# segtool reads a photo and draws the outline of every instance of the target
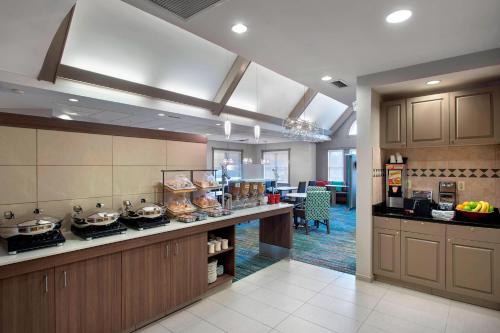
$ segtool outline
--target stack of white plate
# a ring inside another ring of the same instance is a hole
[[[211,261],[213,262],[208,263],[208,283],[212,283],[216,281],[217,279],[217,260]]]

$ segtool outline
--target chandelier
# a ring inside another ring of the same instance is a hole
[[[290,138],[297,140],[309,142],[316,142],[329,141],[330,137],[326,133],[324,129],[320,127],[317,123],[304,119],[288,118],[283,121],[282,130],[285,137]]]

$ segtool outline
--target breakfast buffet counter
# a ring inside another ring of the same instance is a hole
[[[49,257],[87,249],[92,249],[99,251],[97,247],[140,239],[144,239],[148,237],[161,236],[167,240],[170,235],[174,237],[218,228],[222,225],[230,225],[261,218],[267,216],[289,211],[291,214],[292,205],[285,203],[259,206],[234,211],[231,215],[219,217],[210,217],[206,220],[189,223],[185,223],[179,222],[174,219],[166,226],[148,229],[140,231],[129,228],[125,234],[116,235],[93,239],[89,241],[83,240],[69,231],[63,233],[66,241],[62,246],[56,247],[51,247],[24,252],[13,255],[9,255],[4,248],[0,248],[0,266],[10,265],[27,261]],[[284,248],[291,249],[291,232],[288,241],[281,242]],[[263,234],[261,238],[269,240],[273,236]],[[267,231],[264,226],[264,233]],[[289,226],[291,229],[291,221]]]
[[[237,210],[230,215],[189,223],[182,223],[172,220],[169,225],[138,231],[129,229],[123,234],[88,240],[82,240],[70,232],[65,233],[66,241],[62,246],[41,249],[10,255],[3,249],[0,255],[0,332],[85,332],[108,333],[132,332],[158,319],[211,294],[213,290],[231,282],[236,271],[235,258],[236,246],[235,225],[243,222],[259,220],[260,250],[262,254],[278,257],[289,256],[293,240],[292,205],[281,203]]]

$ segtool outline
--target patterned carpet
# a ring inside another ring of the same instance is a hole
[[[319,266],[353,274],[355,273],[356,266],[355,261],[355,210],[347,211],[344,206],[338,205],[330,209],[330,217],[331,233],[327,235],[325,226],[322,226],[318,229],[311,227],[309,236],[305,235],[305,231],[302,227],[294,231],[294,238],[293,259]],[[270,258],[264,257],[259,255],[259,237],[258,239],[259,225],[257,220],[236,226],[236,241],[237,245],[236,258],[236,275],[235,280],[241,279],[278,261]]]

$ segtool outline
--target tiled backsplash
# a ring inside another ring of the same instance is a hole
[[[500,145],[485,145],[481,146],[442,147],[426,148],[384,149],[384,162],[388,159],[390,155],[399,152],[408,159],[408,179],[411,184],[411,190],[433,190],[434,201],[438,199],[438,181],[448,181],[463,182],[465,187],[464,191],[458,191],[458,201],[473,200],[483,200],[488,201],[497,207],[500,206]]]
[[[125,199],[137,203],[142,198],[151,201],[161,200],[158,185],[161,181],[161,169],[204,169],[206,161],[206,144],[88,134],[5,127],[0,127],[0,214],[11,209],[17,216],[33,211],[37,207],[43,209],[45,213],[57,216],[66,216],[66,228],[73,205],[80,205],[85,209],[92,209],[99,201],[108,207],[119,208]]]

